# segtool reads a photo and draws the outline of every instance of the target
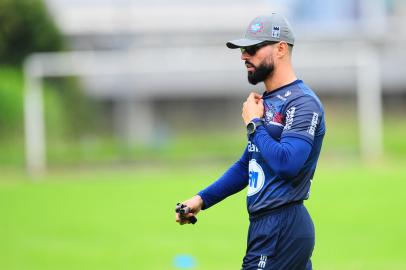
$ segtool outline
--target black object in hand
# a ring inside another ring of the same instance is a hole
[[[187,214],[192,213],[192,209],[186,205],[185,204],[177,203],[177,205],[175,211],[175,212],[180,214],[181,215],[183,219],[187,219],[191,222],[189,223],[195,224],[197,222],[197,218],[195,216],[187,217],[186,216]]]

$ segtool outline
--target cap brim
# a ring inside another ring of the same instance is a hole
[[[232,40],[226,43],[226,46],[231,49],[235,49],[239,48],[252,46],[260,43],[264,41],[263,40],[245,39],[246,38],[242,39]]]

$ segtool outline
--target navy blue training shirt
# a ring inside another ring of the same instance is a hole
[[[248,138],[248,145],[240,159],[226,171],[224,175],[211,185],[198,193],[204,201],[204,209],[208,208],[227,197],[243,189],[248,185],[247,198],[247,208],[250,215],[256,215],[292,202],[304,200],[309,197],[310,186],[316,167],[325,131],[323,106],[313,91],[299,79],[289,84],[270,92],[264,92],[263,97],[265,110],[264,119],[265,125],[258,127],[257,131]]]

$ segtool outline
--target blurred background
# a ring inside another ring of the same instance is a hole
[[[325,107],[327,131],[310,199],[306,204],[314,219],[317,237],[313,260],[315,269],[406,269],[405,227],[406,153],[406,50],[406,2],[401,0],[311,0],[234,1],[87,0],[0,0],[0,269],[238,269],[244,254],[248,219],[245,208],[245,191],[200,214],[198,225],[181,227],[174,223],[174,206],[214,181],[242,154],[246,144],[245,128],[241,118],[241,105],[250,91],[264,92],[263,85],[249,86],[239,51],[226,49],[225,41],[242,37],[249,22],[256,16],[276,12],[285,14],[297,35],[292,59],[297,73],[320,97]]]

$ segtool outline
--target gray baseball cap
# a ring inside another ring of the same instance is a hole
[[[286,18],[281,15],[274,13],[270,15],[266,16],[260,16],[251,21],[247,29],[245,34],[245,38],[240,39],[232,40],[226,43],[226,46],[231,49],[233,49],[255,45],[265,41],[276,41],[274,42],[284,41],[289,44],[294,45],[295,38],[293,32],[289,23]]]

